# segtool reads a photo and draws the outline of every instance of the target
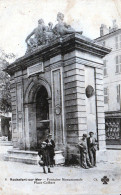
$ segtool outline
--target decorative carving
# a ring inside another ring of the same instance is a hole
[[[94,94],[94,88],[90,85],[88,85],[86,89],[86,94],[87,98],[89,98],[93,96]]]
[[[60,105],[58,105],[55,107],[55,111],[56,115],[59,115],[61,113],[61,109]]]
[[[115,140],[119,140],[120,138],[120,123],[121,123],[119,118],[106,118],[105,129],[106,127],[106,139],[109,140],[113,140],[111,139]]]
[[[74,30],[71,26],[63,22],[64,18],[64,14],[63,14],[59,12],[57,15],[57,17],[58,25],[57,23],[53,29],[53,23],[49,22],[48,25],[49,26],[46,26],[43,19],[40,19],[38,22],[38,27],[33,30],[27,37],[25,41],[26,41],[27,45],[27,49],[26,53],[34,51],[36,48],[41,47],[44,45],[46,45],[59,37],[76,32],[82,34],[82,31],[79,32]]]
[[[22,112],[18,112],[18,119],[21,120],[22,118]]]

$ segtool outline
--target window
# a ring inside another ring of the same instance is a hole
[[[120,73],[121,71],[121,54],[120,56],[116,56],[115,58],[116,66],[116,73]]]
[[[108,88],[104,88],[104,104],[107,104],[108,102]]]
[[[104,66],[103,73],[105,77],[107,74],[107,63],[105,59],[103,62],[104,64]]]
[[[121,48],[121,35],[117,36],[115,38],[115,49],[117,49]]]
[[[117,103],[120,103],[120,84],[116,86],[117,94]]]
[[[121,47],[121,34],[120,36],[120,49]]]
[[[115,39],[115,48],[118,49],[118,36],[116,36]]]

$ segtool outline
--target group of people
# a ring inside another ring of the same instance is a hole
[[[46,167],[48,168],[48,173],[52,173],[50,169],[51,166],[54,166],[55,163],[54,158],[55,153],[54,152],[55,144],[53,139],[52,141],[52,134],[49,134],[47,139],[41,143],[41,146],[38,152],[39,157],[40,155],[40,160],[39,162],[40,166],[43,166],[43,171],[46,175],[47,172]]]
[[[95,138],[94,139],[94,134],[93,132],[89,132],[89,137],[87,137],[87,134],[83,134],[83,136],[81,140],[78,145],[80,152],[80,154],[81,166],[86,169],[90,168],[94,168],[92,167],[96,166],[96,158],[97,142]]]
[[[83,134],[82,138],[79,143],[78,145],[80,152],[81,166],[86,169],[90,168],[94,168],[92,167],[96,166],[96,156],[97,142],[95,138],[94,139],[94,134],[93,132],[89,132],[89,137],[87,137],[87,134]],[[54,140],[52,140],[52,134],[49,134],[47,139],[41,143],[41,146],[38,152],[39,157],[40,155],[40,160],[39,162],[40,166],[43,166],[43,171],[46,175],[46,172],[47,174],[46,167],[48,168],[48,173],[52,173],[50,169],[50,167],[54,166],[55,165],[54,156],[55,155],[54,151],[55,145]]]

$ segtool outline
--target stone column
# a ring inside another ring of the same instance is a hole
[[[29,130],[29,110],[28,105],[27,103],[24,107],[24,113],[25,119],[24,117],[25,123],[24,121],[25,126],[24,124],[25,138],[25,149],[28,149],[29,151],[30,147],[30,143]]]
[[[25,137],[23,127],[24,120],[23,105],[23,87],[22,78],[20,77],[15,80],[19,82],[17,84],[16,87],[16,96],[17,110],[16,108],[17,114],[17,126],[18,136],[19,134],[18,138],[19,148],[21,149],[25,149],[25,144],[24,135]]]
[[[105,150],[106,148],[106,144],[105,129],[105,123],[104,108],[104,99],[103,84],[103,69],[101,68],[96,68],[95,74],[96,80],[96,98],[97,114],[97,124],[98,134],[99,150]]]
[[[71,52],[71,53],[65,55],[64,58],[64,79],[65,99],[65,103],[66,123],[67,143],[67,151],[68,159],[73,158],[74,154],[76,157],[79,153],[79,151],[77,147],[75,147],[79,141],[83,134],[87,132],[87,121],[86,110],[85,91],[85,74],[84,65],[82,64],[78,64],[78,62],[75,57],[75,52]]]
[[[34,103],[29,104],[28,115],[30,116],[28,117],[29,123],[29,135],[30,149],[35,150],[36,150],[37,146],[37,136],[36,121],[36,103],[32,102]]]
[[[64,122],[62,114],[63,116],[63,92],[62,83],[63,85],[62,76],[62,70],[61,68],[57,68],[57,69],[52,70],[52,104],[53,120],[53,129],[54,139],[56,143],[56,149],[58,149],[59,150],[63,148],[64,140]]]
[[[52,134],[53,140],[54,138],[54,132],[51,130],[53,130],[52,127],[53,129],[52,124],[52,99],[48,98],[49,110],[49,121],[50,133]]]

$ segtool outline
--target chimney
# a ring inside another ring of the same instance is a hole
[[[115,18],[112,22],[113,24],[113,28],[112,26],[113,31],[117,30],[118,28],[118,26],[116,22],[116,20]]]
[[[109,30],[105,24],[101,24],[100,31],[100,36],[103,36],[109,33]]]

